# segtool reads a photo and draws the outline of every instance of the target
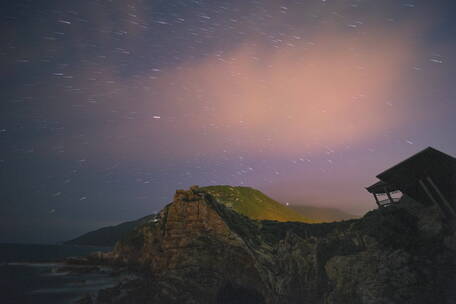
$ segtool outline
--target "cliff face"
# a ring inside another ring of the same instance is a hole
[[[110,302],[131,303],[335,303],[449,303],[451,295],[448,290],[454,276],[454,256],[456,248],[456,237],[450,223],[442,223],[438,214],[432,207],[425,208],[406,197],[399,207],[391,207],[371,212],[361,219],[326,224],[282,223],[271,221],[254,221],[239,214],[219,203],[209,192],[194,187],[189,191],[177,191],[173,202],[162,210],[156,222],[149,222],[139,227],[116,245],[112,258],[118,262],[142,268],[148,273],[147,279],[122,287],[122,292]]]

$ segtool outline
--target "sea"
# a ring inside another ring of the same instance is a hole
[[[108,252],[112,248],[102,247],[90,247],[66,245],[17,244],[0,244],[0,304],[53,304],[74,303],[79,299],[87,294],[94,293],[101,289],[114,286],[119,282],[119,278],[110,275],[109,271],[97,273],[79,274],[72,272],[61,272],[57,270],[62,266],[61,262],[64,258],[74,256],[83,256],[96,251]]]

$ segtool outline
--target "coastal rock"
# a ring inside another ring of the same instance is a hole
[[[155,221],[142,224],[117,244],[113,252],[105,257],[114,263],[127,265],[142,272],[144,277],[132,283],[119,286],[111,300],[106,292],[103,301],[118,303],[263,303],[271,304],[290,303],[341,304],[414,303],[447,303],[449,296],[448,286],[454,279],[454,230],[451,223],[444,222],[431,207],[425,207],[406,197],[403,204],[369,212],[362,219],[322,224],[252,220],[226,207],[210,194],[194,186],[188,191],[178,190],[173,201],[162,210]]]

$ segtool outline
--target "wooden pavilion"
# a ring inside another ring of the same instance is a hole
[[[399,203],[401,199],[393,194],[399,194],[408,196],[425,205],[434,204],[438,206],[442,214],[446,217],[456,217],[456,159],[453,157],[431,147],[429,147],[376,176],[380,181],[366,188],[374,197],[378,206],[383,207]],[[382,196],[387,197],[386,199],[378,199]]]

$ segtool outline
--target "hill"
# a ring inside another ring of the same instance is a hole
[[[252,219],[269,220],[274,220],[282,222],[291,221],[313,223],[317,221],[285,206],[270,198],[258,190],[248,187],[216,186],[205,187],[199,188],[200,191],[209,193],[219,202],[239,213]],[[140,219],[119,224],[120,225],[106,227],[87,233],[69,241],[64,244],[78,245],[99,246],[114,246],[116,242],[139,225],[154,219],[155,215],[149,215]]]
[[[199,187],[200,191],[206,192],[210,194],[219,202],[239,213],[252,219],[261,220],[274,220],[282,222],[291,221],[313,223],[317,220],[291,209],[267,196],[258,190],[248,187],[218,186]]]
[[[141,224],[146,223],[154,219],[155,215],[148,215],[137,220],[125,222],[115,226],[110,226],[101,228],[97,230],[86,233],[74,239],[65,242],[63,243],[71,245],[92,246],[105,246],[110,247],[114,246],[117,241],[122,238],[136,227]]]
[[[322,223],[325,222],[330,222],[346,220],[352,219],[359,218],[359,216],[347,213],[341,210],[334,208],[328,208],[311,206],[301,205],[290,205],[289,208],[302,215]]]

